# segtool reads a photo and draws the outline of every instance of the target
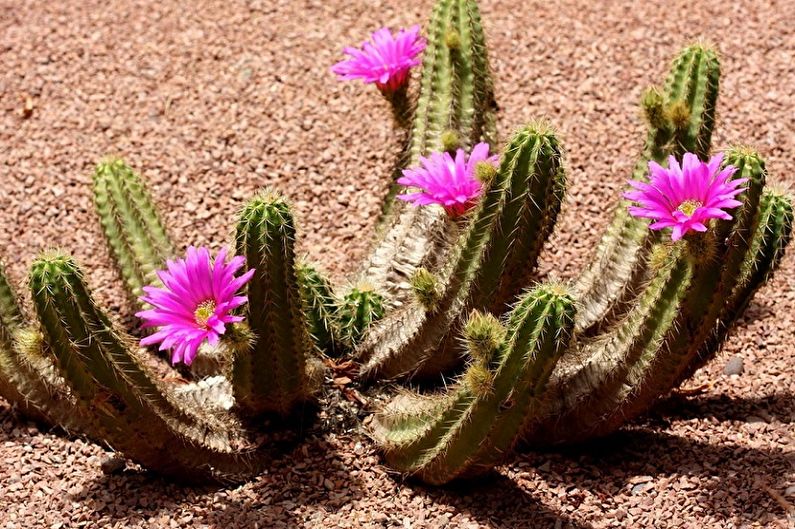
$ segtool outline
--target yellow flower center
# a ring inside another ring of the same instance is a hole
[[[686,200],[680,204],[677,209],[689,217],[692,216],[697,209],[702,206],[702,202],[695,200]]]
[[[197,324],[201,327],[206,327],[208,321],[213,315],[216,309],[216,303],[212,300],[207,300],[199,304],[194,313],[194,317]]]

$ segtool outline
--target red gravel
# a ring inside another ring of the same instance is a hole
[[[431,0],[300,0],[181,2],[170,0],[77,0],[0,2],[0,247],[14,279],[22,283],[27,265],[38,251],[54,244],[72,251],[88,268],[99,298],[122,317],[130,314],[93,215],[88,184],[92,165],[105,153],[121,153],[149,179],[175,238],[182,243],[221,245],[229,238],[232,215],[246,197],[268,184],[291,196],[301,223],[301,248],[342,279],[367,247],[396,146],[386,106],[370,88],[335,82],[328,70],[344,45],[359,41],[378,25],[407,25],[426,18]],[[0,527],[262,527],[792,527],[795,523],[793,329],[795,325],[795,261],[790,253],[775,281],[758,295],[719,359],[686,385],[710,385],[696,396],[668,398],[650,417],[622,433],[584,448],[522,456],[487,480],[446,489],[432,489],[400,482],[386,473],[367,441],[352,433],[310,439],[254,482],[232,489],[180,488],[133,470],[107,476],[100,470],[104,449],[52,435],[15,419],[5,403],[0,405]],[[567,148],[572,183],[568,203],[542,267],[569,278],[580,269],[639,150],[642,130],[636,104],[644,85],[662,78],[668,61],[684,43],[701,36],[718,44],[723,53],[724,76],[716,147],[738,142],[754,145],[765,155],[772,180],[793,184],[791,155],[795,150],[795,2],[774,0],[634,2],[484,0],[482,9],[492,50],[503,134],[534,116],[546,115],[558,126]],[[735,355],[745,360],[742,375],[724,375],[724,365]]]

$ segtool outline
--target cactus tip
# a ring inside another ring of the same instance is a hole
[[[464,327],[463,336],[469,354],[477,361],[484,363],[489,361],[494,353],[502,344],[506,335],[506,330],[496,317],[491,314],[477,311],[472,311],[470,316]]]
[[[417,299],[427,310],[432,311],[436,306],[440,298],[440,294],[439,282],[436,276],[423,267],[416,270],[410,280],[411,286]]]

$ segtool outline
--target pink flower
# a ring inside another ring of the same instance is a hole
[[[673,156],[669,157],[668,168],[664,168],[655,162],[648,162],[651,175],[649,183],[629,180],[629,184],[636,190],[624,193],[624,197],[639,204],[628,208],[631,215],[655,220],[649,227],[654,230],[672,227],[672,240],[677,241],[690,230],[701,232],[707,231],[707,223],[712,219],[722,219],[729,220],[733,217],[724,210],[738,207],[742,203],[734,198],[747,188],[741,187],[748,179],[731,179],[737,169],[730,165],[720,169],[724,154],[714,155],[707,163],[701,162],[695,154],[685,153],[681,167]]]
[[[498,156],[489,157],[489,144],[479,142],[468,157],[463,149],[457,149],[455,159],[448,153],[433,152],[429,157],[420,157],[421,166],[403,170],[403,176],[396,181],[401,185],[420,188],[421,191],[397,196],[402,200],[411,202],[416,206],[434,204],[442,205],[451,216],[458,216],[464,213],[475,204],[482,190],[482,184],[475,176],[475,169],[478,163],[484,162],[496,165]]]
[[[145,294],[140,299],[154,308],[135,314],[145,321],[143,328],[159,327],[157,332],[141,340],[141,345],[145,346],[160,343],[160,350],[172,350],[172,364],[182,361],[189,366],[197,354],[199,347],[205,340],[211,345],[217,345],[228,324],[242,321],[243,317],[231,315],[232,311],[247,302],[247,297],[235,295],[251,278],[255,270],[249,271],[237,278],[234,274],[244,265],[245,259],[236,255],[226,264],[227,250],[222,249],[212,263],[208,248],[190,246],[187,251],[186,258],[167,262],[167,270],[157,273],[164,286],[160,288],[151,286],[144,287]]]
[[[420,26],[416,25],[408,29],[401,29],[394,37],[387,28],[382,28],[373,33],[370,41],[363,43],[361,49],[346,46],[344,53],[351,57],[334,65],[331,70],[343,80],[360,79],[367,83],[375,83],[380,90],[387,93],[394,92],[403,87],[407,81],[410,69],[420,64],[421,60],[417,56],[425,49],[426,43],[425,39],[419,36]]]

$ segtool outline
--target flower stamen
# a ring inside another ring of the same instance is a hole
[[[702,207],[703,204],[697,200],[690,199],[682,202],[676,209],[689,217],[693,217],[692,216],[698,208]]]
[[[207,329],[207,323],[214,314],[216,309],[216,303],[211,299],[203,302],[198,305],[194,313],[194,317],[197,324],[201,327]]]

